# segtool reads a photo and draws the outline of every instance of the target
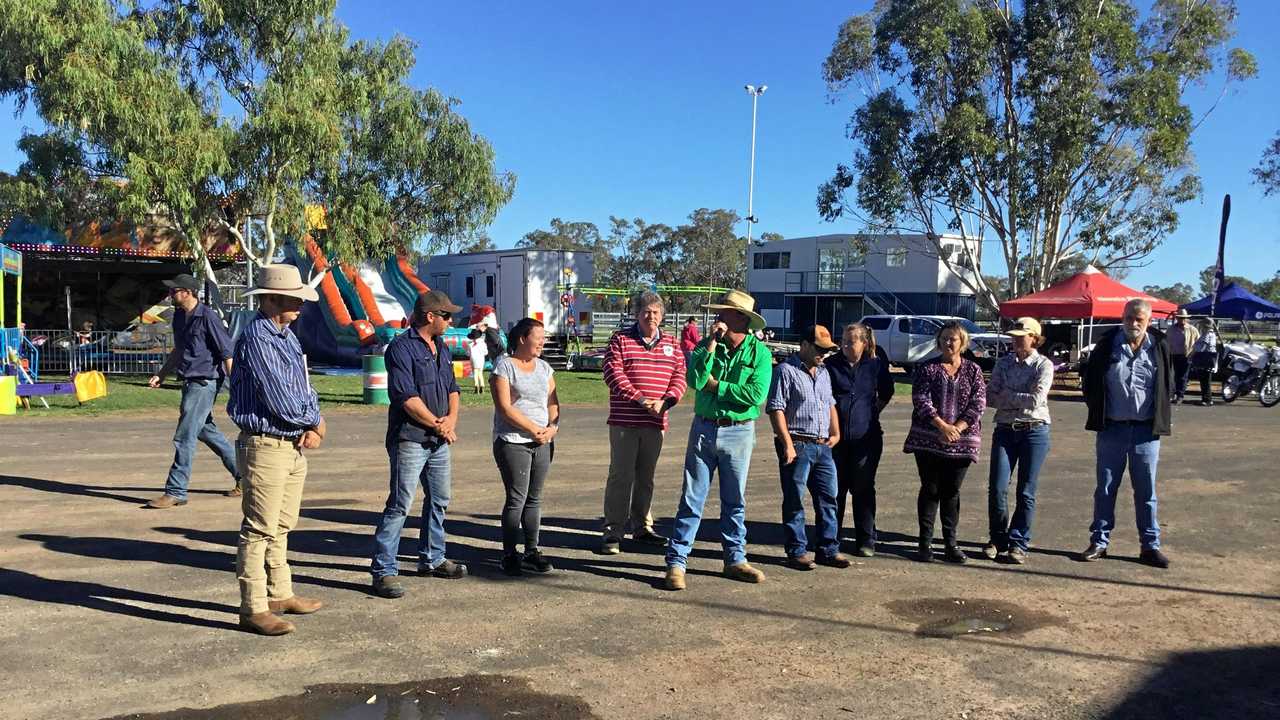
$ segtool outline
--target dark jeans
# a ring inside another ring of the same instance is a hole
[[[1195,376],[1199,379],[1202,402],[1207,403],[1212,402],[1211,382],[1216,359],[1215,354],[1210,352],[1196,353],[1193,359]]]
[[[537,445],[530,443],[514,443],[496,439],[493,446],[493,452],[506,492],[501,521],[504,553],[513,555],[522,536],[526,552],[537,550],[541,513],[541,497],[545,479],[554,455],[554,443]]]
[[[796,457],[790,464],[783,464],[784,445],[775,437],[775,450],[778,455],[783,502],[782,509],[786,554],[793,559],[805,555],[811,545],[821,556],[832,557],[839,553],[838,529],[835,504],[836,474],[831,448],[821,443],[794,443]],[[814,506],[816,542],[810,543],[807,537],[802,494],[807,487]]]
[[[1171,358],[1174,376],[1174,397],[1181,398],[1184,396],[1188,380],[1188,374],[1189,364],[1187,356],[1174,354]]]
[[[919,525],[919,534],[921,541],[932,541],[935,515],[941,515],[943,538],[947,546],[955,546],[960,507],[959,491],[971,461],[967,458],[953,458],[916,451],[915,456],[921,482],[921,488],[917,502]]]
[[[998,425],[993,433],[991,462],[989,476],[989,521],[991,542],[1001,551],[1016,547],[1025,551],[1029,546],[1036,505],[1036,494],[1039,471],[1050,449],[1050,425],[1044,424],[1025,430],[1015,430],[1010,427]],[[1017,471],[1016,508],[1011,519],[1008,512],[1007,495],[1008,486],[1015,467]]]
[[[851,500],[855,540],[859,546],[874,547],[876,540],[875,516],[876,507],[875,479],[883,448],[883,436],[877,433],[854,439],[844,440],[837,444],[834,453],[838,479],[837,502],[837,531],[842,528],[847,498]]]

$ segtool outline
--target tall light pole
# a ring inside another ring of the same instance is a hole
[[[750,246],[752,235],[752,225],[758,221],[753,212],[754,174],[755,149],[756,141],[756,123],[758,99],[767,89],[767,85],[755,86],[748,84],[744,88],[752,97],[752,121],[748,206],[748,214],[745,219],[747,224],[747,241]]]

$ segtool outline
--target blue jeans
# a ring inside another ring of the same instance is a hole
[[[1160,548],[1160,530],[1157,518],[1156,475],[1161,440],[1153,434],[1151,422],[1139,423],[1115,423],[1108,421],[1105,429],[1096,434],[1096,464],[1097,484],[1094,495],[1094,512],[1091,527],[1091,542],[1103,547],[1108,545],[1111,532],[1115,526],[1115,506],[1120,484],[1127,464],[1133,489],[1137,527],[1142,549],[1156,549]]]
[[[236,454],[232,445],[214,423],[211,412],[221,384],[214,380],[188,380],[183,383],[180,407],[180,417],[173,439],[176,452],[166,480],[164,493],[180,500],[187,498],[191,467],[197,441],[203,442],[218,455],[224,466],[238,484],[239,477],[236,467]]]
[[[786,552],[789,557],[800,557],[808,552],[809,546],[806,533],[803,494],[807,486],[813,502],[815,514],[815,528],[818,538],[813,548],[821,555],[831,557],[839,553],[836,512],[836,470],[830,447],[819,443],[794,443],[797,458],[789,464],[782,464],[783,443],[775,438],[775,448],[779,457],[779,468],[783,499],[782,516],[786,539]]]
[[[445,561],[445,542],[444,517],[451,498],[451,457],[449,444],[425,445],[415,442],[399,442],[387,449],[390,459],[390,492],[375,535],[375,548],[370,570],[375,578],[400,574],[397,559],[400,536],[418,487],[421,482],[425,493],[419,542],[419,565],[433,570]]]
[[[1039,471],[1050,449],[1050,429],[1048,423],[1033,428],[1017,431],[1007,426],[997,426],[993,434],[988,493],[990,540],[999,550],[1007,550],[1013,547],[1026,551],[1031,539],[1031,529],[1035,514]],[[1008,512],[1007,493],[1010,480],[1015,466],[1017,471],[1016,508],[1011,520]]]
[[[713,473],[719,470],[720,526],[725,565],[734,565],[746,562],[745,490],[752,451],[755,443],[755,423],[722,427],[696,416],[691,425],[685,459],[682,493],[666,555],[667,566],[685,567],[698,532]]]

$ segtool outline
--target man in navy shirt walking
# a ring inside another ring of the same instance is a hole
[[[149,379],[149,387],[159,388],[167,374],[175,369],[182,383],[180,417],[174,436],[175,455],[165,484],[164,494],[146,503],[146,508],[163,509],[186,504],[192,463],[197,441],[203,442],[217,454],[235,482],[227,496],[240,497],[240,485],[234,448],[213,421],[211,411],[224,378],[230,374],[232,367],[232,342],[225,327],[213,309],[198,300],[199,283],[192,275],[182,274],[165,282],[175,308],[173,318],[174,348],[159,371]]]
[[[467,567],[445,557],[444,517],[451,497],[451,444],[455,442],[460,392],[453,373],[452,358],[443,336],[460,307],[453,304],[444,291],[432,290],[418,296],[410,328],[390,343],[385,353],[390,403],[386,444],[390,462],[390,492],[375,535],[375,549],[371,564],[374,593],[387,599],[404,596],[397,559],[401,532],[420,483],[426,494],[422,515],[418,573],[451,580],[466,577]]]

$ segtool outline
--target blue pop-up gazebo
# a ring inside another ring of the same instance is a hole
[[[1228,283],[1220,289],[1216,306],[1213,312],[1215,317],[1243,320],[1280,321],[1280,307],[1256,296],[1235,283]],[[1209,315],[1213,299],[1211,295],[1182,306],[1190,315]]]

